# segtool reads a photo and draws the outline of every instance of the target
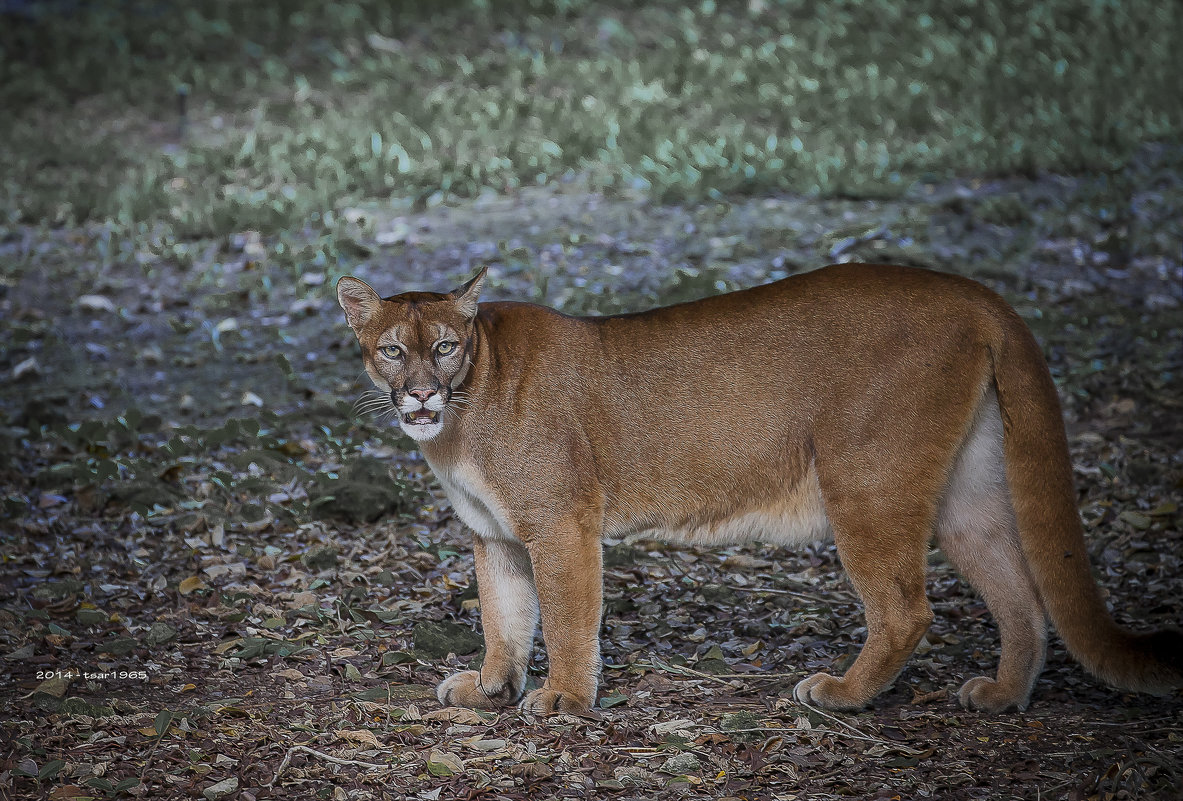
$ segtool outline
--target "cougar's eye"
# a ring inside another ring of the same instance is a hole
[[[379,353],[385,358],[392,361],[401,359],[403,354],[402,348],[394,345],[387,345],[378,348]]]
[[[458,343],[451,341],[443,341],[436,345],[436,351],[439,355],[444,356],[448,355],[456,349]]]

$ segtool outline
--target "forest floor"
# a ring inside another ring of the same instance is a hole
[[[399,798],[1177,798],[1183,777],[1183,702],[1118,693],[1085,674],[1054,637],[1029,710],[995,716],[963,711],[954,698],[961,681],[995,669],[999,637],[985,606],[934,551],[929,586],[937,621],[901,677],[864,712],[830,715],[792,701],[792,684],[817,669],[842,671],[865,638],[861,608],[830,546],[697,548],[642,541],[608,542],[600,708],[595,719],[439,708],[433,685],[478,657],[481,642],[469,538],[409,440],[350,409],[365,387],[358,354],[323,270],[312,263],[296,282],[270,262],[274,241],[248,232],[210,246],[197,270],[149,252],[105,262],[95,256],[101,228],[11,228],[0,253],[19,268],[4,275],[2,306],[3,563],[0,567],[0,669],[5,759],[0,792],[12,797]],[[1117,619],[1139,628],[1183,621],[1183,396],[1183,283],[1178,260],[1138,255],[1142,243],[1178,235],[1177,206],[1183,175],[1169,150],[1149,147],[1126,170],[1132,198],[1115,221],[1101,178],[1059,176],[922,185],[897,200],[822,200],[784,195],[696,205],[660,205],[562,185],[397,214],[351,210],[358,274],[383,291],[452,288],[483,263],[491,266],[487,298],[527,298],[577,312],[630,310],[761,282],[839,260],[895,261],[969,273],[1004,293],[1037,332],[1061,391],[1090,552]],[[540,638],[530,681],[546,673]]]

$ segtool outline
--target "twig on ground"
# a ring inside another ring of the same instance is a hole
[[[672,673],[719,681],[726,684],[731,680],[766,680],[792,678],[798,678],[804,675],[798,672],[754,673],[733,673],[711,674],[704,673],[685,666],[679,666],[661,662],[655,658],[650,660],[652,665],[656,669]]]
[[[650,663],[653,668],[660,671],[683,675],[701,679],[713,681],[720,684],[729,685],[729,680],[699,671],[683,666],[679,666],[662,662],[655,657],[651,657]]]
[[[289,748],[275,774],[271,782],[265,786],[270,787],[275,785],[284,769],[289,765],[293,755],[298,752],[306,753],[332,763],[342,765],[351,765],[376,770],[392,770],[394,765],[371,763],[337,757],[302,745],[296,745]]]
[[[730,586],[731,590],[743,592],[761,593],[790,596],[826,605],[830,604],[837,600],[849,603],[849,599],[838,596],[834,598],[826,598],[821,596],[803,592],[778,588],[760,587]]]
[[[875,737],[857,728],[838,717],[807,703],[794,699],[791,703],[806,708],[822,717],[832,721],[845,728],[862,739],[866,739],[913,755],[922,754],[923,752],[880,738]]]
[[[773,727],[751,727],[753,728],[720,729],[720,733],[724,734],[745,733],[771,733],[783,735],[788,734],[812,734],[827,735],[869,742],[889,748],[910,755],[919,755],[927,753],[910,747],[864,734],[824,728],[798,729],[792,729]]]

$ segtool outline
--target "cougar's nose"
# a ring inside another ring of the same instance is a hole
[[[422,403],[426,403],[432,396],[436,394],[436,390],[431,388],[410,388],[406,392]]]

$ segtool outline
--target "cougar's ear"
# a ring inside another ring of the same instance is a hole
[[[373,316],[379,307],[381,297],[365,282],[351,276],[344,276],[337,282],[337,294],[339,303],[345,312],[348,324],[356,333],[360,333],[366,324]]]
[[[471,279],[462,286],[451,293],[451,297],[455,300],[460,311],[466,319],[471,320],[476,316],[479,297],[488,269],[487,264]]]

